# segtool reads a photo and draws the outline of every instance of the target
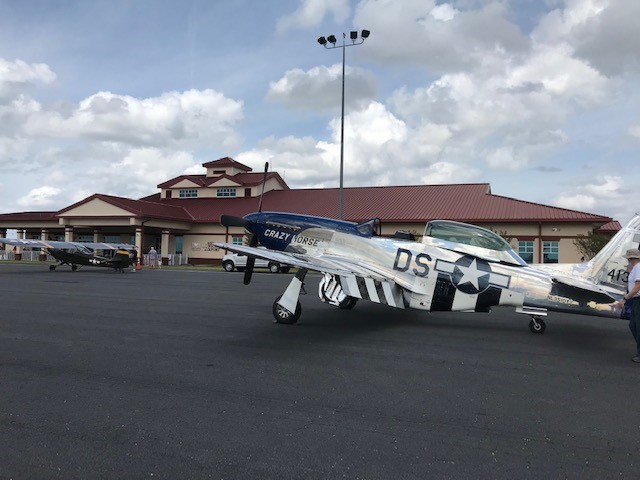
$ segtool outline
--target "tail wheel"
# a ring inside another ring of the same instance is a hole
[[[297,323],[301,315],[301,305],[299,301],[297,303],[295,312],[291,312],[280,305],[278,303],[282,296],[280,296],[274,301],[272,310],[276,323],[286,324],[291,325]]]
[[[545,322],[542,319],[533,317],[529,323],[529,328],[532,333],[541,334],[545,332],[546,326]]]

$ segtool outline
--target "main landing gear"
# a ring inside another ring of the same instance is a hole
[[[275,319],[275,323],[288,324],[296,324],[300,317],[302,309],[299,300],[300,291],[303,290],[304,279],[308,271],[307,269],[300,268],[283,294],[274,301],[272,311]]]

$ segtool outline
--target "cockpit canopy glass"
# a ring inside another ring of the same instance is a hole
[[[489,230],[476,226],[452,221],[442,220],[434,220],[426,224],[424,236],[445,240],[454,243],[464,244],[496,251],[508,251],[513,248],[499,235]]]

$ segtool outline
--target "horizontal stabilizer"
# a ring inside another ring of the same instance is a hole
[[[593,301],[597,303],[611,303],[617,300],[613,296],[603,289],[592,283],[577,278],[565,276],[554,275],[552,278],[553,283],[561,288],[569,289],[574,293],[571,297],[576,296],[585,301]]]

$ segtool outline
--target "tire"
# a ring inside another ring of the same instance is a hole
[[[339,304],[338,308],[346,310],[350,310],[354,308],[357,303],[358,299],[359,298],[348,296]]]
[[[291,325],[295,324],[299,319],[301,315],[301,305],[299,301],[297,302],[296,307],[296,311],[292,313],[282,307],[277,303],[281,299],[282,295],[275,300],[273,304],[272,311],[276,323]]]
[[[234,270],[234,266],[233,262],[229,261],[226,261],[222,263],[222,265],[223,269],[228,272],[232,272]]]
[[[270,272],[273,273],[278,273],[280,272],[280,268],[279,264],[275,263],[270,263],[268,266]]]
[[[541,319],[536,319],[534,322],[533,318],[529,323],[529,328],[531,332],[537,334],[541,334],[545,332],[546,326],[545,322]]]

